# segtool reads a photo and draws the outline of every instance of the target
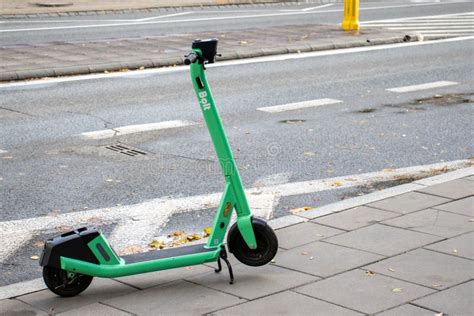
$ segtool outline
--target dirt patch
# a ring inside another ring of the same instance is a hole
[[[376,111],[376,109],[374,108],[364,108],[355,112],[360,113],[371,113]]]
[[[396,108],[401,110],[397,112],[401,114],[414,111],[422,111],[427,110],[427,107],[432,106],[453,106],[461,104],[472,103],[474,102],[473,93],[462,93],[458,94],[437,94],[431,97],[425,98],[417,99],[411,102],[402,103],[398,104],[387,104],[383,107],[392,108]]]
[[[287,120],[283,120],[279,121],[279,123],[292,124],[297,124],[306,122],[306,120],[300,119],[289,119]]]

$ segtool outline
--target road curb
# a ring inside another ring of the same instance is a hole
[[[330,204],[302,214],[284,216],[268,221],[269,225],[275,229],[280,229],[308,221],[312,219],[328,215],[366,204],[425,188],[431,185],[439,184],[474,175],[474,167],[467,167],[443,174],[426,178],[410,183],[389,188],[362,196],[353,198]],[[0,300],[4,299],[13,298],[30,293],[39,291],[46,288],[42,278],[35,279],[7,285],[0,288]]]
[[[370,39],[363,35],[354,35],[358,38],[346,38],[334,41],[322,40],[317,43],[306,43],[267,48],[248,48],[240,49],[235,52],[223,52],[222,56],[216,59],[223,61],[285,54],[289,54],[310,52],[368,46],[418,41],[419,37],[415,34],[409,33],[401,33],[400,35],[387,37],[377,37]],[[129,61],[107,63],[91,65],[84,65],[37,69],[5,72],[0,74],[0,82],[65,76],[81,75],[108,72],[112,72],[128,70],[137,70],[147,68],[154,68],[175,66],[184,64],[183,57],[173,56],[154,59],[141,59]]]

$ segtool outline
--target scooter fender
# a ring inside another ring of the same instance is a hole
[[[55,237],[46,241],[44,247],[40,260],[40,266],[45,266],[57,268],[61,268],[61,257],[65,257],[79,260],[96,264],[99,264],[99,261],[88,246],[88,243],[100,235],[100,232],[95,228],[82,227],[76,230],[71,231]]]

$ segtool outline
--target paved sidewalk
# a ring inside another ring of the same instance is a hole
[[[350,32],[342,31],[338,25],[309,25],[287,26],[260,28],[242,31],[194,33],[166,36],[87,42],[57,42],[45,44],[4,46],[0,48],[0,81],[19,80],[36,78],[95,73],[110,71],[128,70],[179,65],[183,63],[183,55],[188,52],[194,39],[215,37],[219,38],[219,53],[223,54],[217,60],[226,60],[291,53],[296,53],[382,44],[397,43],[407,41],[416,41],[418,37],[403,31],[390,31],[379,29],[365,29],[358,32]]]
[[[111,315],[198,315],[202,314],[223,315],[349,315],[371,314],[388,315],[473,315],[474,272],[474,167],[465,169],[388,189],[272,221],[279,237],[280,249],[274,263],[260,268],[247,267],[232,260],[236,279],[234,285],[229,285],[226,271],[216,275],[211,266],[204,265],[121,278],[115,280],[95,279],[91,287],[78,297],[65,299],[57,297],[47,290],[25,293],[18,287],[11,297],[0,301],[0,315],[44,315],[57,313],[61,315],[97,315],[107,313]]]
[[[6,17],[24,15],[44,15],[71,14],[89,12],[101,13],[122,11],[127,12],[139,10],[151,10],[159,8],[176,7],[184,7],[193,6],[197,7],[208,6],[217,6],[247,4],[264,4],[268,3],[285,2],[280,0],[136,0],[132,1],[114,0],[103,0],[99,1],[87,0],[7,0],[9,1],[2,0],[0,7],[0,14]],[[343,0],[311,0],[316,3],[341,2]]]

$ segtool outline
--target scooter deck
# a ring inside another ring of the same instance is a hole
[[[125,264],[129,264],[142,262],[173,257],[185,256],[186,255],[202,253],[211,252],[215,252],[217,248],[205,248],[206,244],[196,244],[194,245],[184,246],[176,248],[171,248],[134,254],[124,256],[120,257],[125,261]]]

